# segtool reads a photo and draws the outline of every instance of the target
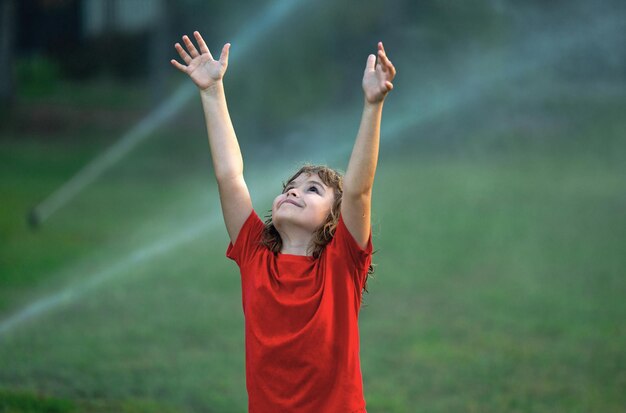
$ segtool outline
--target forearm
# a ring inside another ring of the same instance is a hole
[[[382,115],[383,101],[376,103],[370,103],[366,100],[364,106],[363,113],[359,129],[346,173],[344,179],[344,193],[356,195],[368,194],[372,190],[379,152],[380,128]]]
[[[200,91],[208,135],[209,144],[216,178],[218,181],[232,178],[243,174],[243,161],[240,149],[228,110],[223,85],[221,81],[208,88]]]

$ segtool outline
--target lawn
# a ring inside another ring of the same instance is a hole
[[[365,396],[369,412],[626,412],[626,327],[626,278],[625,151],[626,122],[622,118],[623,96],[610,101],[551,102],[526,114],[525,122],[509,128],[473,128],[443,143],[427,136],[426,126],[406,132],[420,139],[403,139],[382,148],[374,195],[373,232],[376,269],[360,315],[361,357]],[[165,128],[149,143],[139,148],[35,232],[26,227],[24,217],[28,209],[106,146],[106,138],[69,142],[7,139],[0,140],[0,186],[3,196],[0,219],[0,322],[32,303],[64,290],[72,294],[0,335],[0,412],[243,412],[246,408],[243,319],[237,267],[224,256],[228,238],[220,217],[205,138],[200,134],[183,145],[172,139],[173,129]],[[254,205],[261,215],[270,206],[264,198]],[[263,171],[257,164],[247,171],[252,175]],[[528,124],[537,128],[529,140]]]

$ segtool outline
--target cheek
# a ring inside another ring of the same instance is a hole
[[[272,210],[275,211],[278,203],[279,203],[283,196],[281,194],[274,199],[272,206]]]
[[[325,199],[325,203],[329,211],[331,210],[333,206],[335,201],[334,197],[330,196],[329,197]]]
[[[325,200],[321,200],[318,204],[318,208],[319,214],[325,217],[331,212],[332,207],[333,203]]]

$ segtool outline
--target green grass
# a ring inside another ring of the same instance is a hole
[[[66,400],[50,397],[44,397],[27,392],[21,391],[12,392],[4,390],[0,390],[0,412],[7,413],[35,413],[43,411],[53,413],[63,413],[76,411],[74,403],[70,400]]]
[[[424,161],[418,168],[394,167],[382,180],[377,199],[388,206],[379,212],[379,268],[394,268],[393,274],[386,270],[372,285],[373,294],[368,298],[371,311],[384,308],[384,316],[364,312],[362,340],[370,345],[363,350],[364,368],[392,373],[383,378],[370,376],[369,391],[386,395],[385,389],[403,389],[403,408],[391,411],[411,411],[407,407],[426,401],[422,411],[622,411],[625,399],[622,393],[625,337],[621,321],[626,315],[622,298],[626,285],[623,279],[626,218],[620,212],[620,198],[625,185],[612,171],[597,172],[594,181],[587,178],[588,169],[549,158],[542,169],[524,170],[511,163],[488,162],[479,164],[469,161]],[[408,183],[410,174],[415,192],[385,186],[389,178]],[[414,238],[402,237],[403,228],[413,228]],[[375,401],[369,400],[373,411],[386,411],[382,401],[378,410]],[[414,205],[410,214],[403,213],[406,204]],[[395,211],[388,209],[390,205],[399,205]],[[373,326],[366,321],[375,317]],[[385,348],[384,354],[374,349]]]
[[[443,144],[424,139],[406,140],[382,149],[374,195],[373,225],[376,269],[360,318],[361,358],[366,400],[369,412],[626,412],[626,377],[625,278],[626,222],[623,150],[626,131],[619,100],[583,105],[558,101],[541,109],[554,122],[536,131],[533,140],[522,126],[502,130],[472,129],[461,139]],[[246,410],[243,327],[240,287],[236,266],[225,257],[226,233],[221,223],[197,239],[119,270],[114,277],[36,319],[24,322],[0,339],[0,412],[188,412],[241,412]],[[207,195],[214,191],[205,138],[201,133],[184,141],[171,139],[172,131],[167,131],[140,148],[35,232],[27,230],[22,214],[103,147],[101,142],[76,142],[72,145],[23,141],[0,141],[2,201],[0,263],[0,320],[40,296],[77,284],[127,258],[135,251],[193,226],[194,218],[218,212],[218,200]],[[528,122],[538,124],[537,112],[528,111]]]
[[[80,399],[74,400],[62,399],[55,397],[49,397],[23,390],[12,391],[6,390],[0,390],[0,412],[5,413],[37,413],[41,412],[52,413],[72,413],[86,411],[96,413],[105,413],[113,411],[127,413],[150,413],[154,412],[173,413],[177,413],[182,411],[163,403],[157,403],[151,400],[131,399],[116,401],[91,399],[87,400]]]

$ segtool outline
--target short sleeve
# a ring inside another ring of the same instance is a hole
[[[337,227],[334,235],[333,240],[329,246],[336,249],[343,256],[349,259],[352,265],[358,270],[367,272],[371,263],[371,258],[373,247],[371,229],[365,249],[361,248],[347,228],[344,222],[342,214],[340,215]]]
[[[231,241],[227,247],[226,256],[233,260],[240,266],[253,256],[262,247],[260,243],[265,225],[254,210],[253,210],[242,227],[234,244]]]

